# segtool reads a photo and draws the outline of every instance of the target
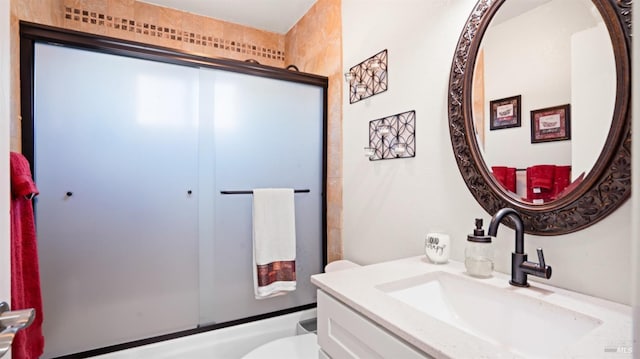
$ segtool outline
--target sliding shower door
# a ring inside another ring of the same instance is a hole
[[[323,91],[321,87],[223,71],[202,69],[201,74],[201,155],[214,152],[215,158],[209,163],[202,163],[201,170],[210,172],[201,174],[202,195],[207,191],[208,200],[202,202],[200,217],[201,227],[200,277],[201,313],[200,319],[203,324],[221,323],[316,302],[316,291],[310,280],[310,275],[322,272],[323,149]],[[252,196],[248,194],[223,194],[222,191],[248,191],[269,187],[303,189],[310,192],[295,193],[296,239],[296,291],[282,296],[258,300],[254,297],[252,264]]]
[[[198,324],[198,259],[197,204],[198,98],[198,69],[62,47],[37,44],[35,58],[35,179],[40,191],[36,207],[44,312],[45,357],[59,356],[192,328]]]
[[[309,277],[322,272],[323,246],[325,84],[296,73],[270,68],[246,71],[260,76],[208,68],[190,67],[67,47],[36,43],[34,55],[34,175],[41,194],[36,199],[36,218],[44,308],[45,358],[78,353],[214,324],[207,328],[222,327],[231,322],[248,320],[266,314],[312,306],[316,301],[316,291]],[[253,287],[252,194],[222,194],[226,191],[251,191],[265,186],[306,190],[295,194],[297,290],[278,297],[256,300]],[[275,75],[294,79],[287,81],[271,78]]]

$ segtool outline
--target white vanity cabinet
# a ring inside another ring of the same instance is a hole
[[[609,352],[623,353],[631,347],[632,320],[630,307],[536,282],[529,288],[515,288],[509,284],[509,275],[495,272],[493,277],[481,280],[468,276],[463,263],[450,261],[445,265],[432,264],[423,255],[312,276],[312,281],[319,289],[317,297],[318,342],[324,354],[333,359],[354,358],[528,358],[598,358]],[[517,333],[510,329],[519,326]]]
[[[374,323],[343,303],[319,289],[317,299],[318,341],[319,345],[327,356],[334,359],[351,358],[391,358],[415,359],[433,358],[419,351],[380,326]]]

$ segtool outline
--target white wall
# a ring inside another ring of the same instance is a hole
[[[0,274],[0,301],[6,301],[10,304],[10,247],[9,236],[10,232],[9,215],[9,205],[10,201],[9,194],[10,189],[9,178],[9,152],[10,132],[9,128],[10,104],[9,98],[10,94],[10,57],[9,53],[10,45],[10,21],[9,0],[0,0]]]
[[[365,264],[422,254],[426,232],[435,229],[445,231],[452,236],[452,258],[463,261],[467,234],[472,231],[475,217],[483,218],[487,227],[490,217],[477,203],[466,187],[458,170],[449,138],[447,106],[448,81],[454,51],[463,26],[475,4],[475,0],[343,0],[343,65],[345,70],[383,49],[388,49],[389,69],[389,91],[354,104],[348,104],[348,92],[344,94],[343,112],[344,220],[343,235],[345,258]],[[535,254],[535,247],[544,247],[546,262],[554,268],[551,284],[625,303],[630,301],[630,222],[631,204],[627,203],[600,223],[574,234],[554,237],[526,236],[525,251]],[[369,162],[362,149],[368,142],[368,121],[388,115],[413,109],[417,112],[416,134],[417,154],[415,158]],[[510,269],[510,254],[514,247],[514,232],[506,227],[501,227],[496,242],[496,266],[499,271],[507,273]]]
[[[593,167],[604,147],[611,124],[607,119],[612,119],[616,96],[616,77],[615,60],[611,45],[611,39],[603,22],[597,26],[580,32],[573,35],[572,40],[571,63],[571,90],[572,142],[571,154],[572,174],[573,180],[583,172],[588,173]]]

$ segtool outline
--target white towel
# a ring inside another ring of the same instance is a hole
[[[254,286],[256,299],[262,299],[284,294],[289,291],[294,291],[296,287],[295,265],[296,249],[295,224],[294,189],[253,189],[253,258]]]

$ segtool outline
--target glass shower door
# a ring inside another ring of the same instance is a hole
[[[322,87],[226,71],[193,68],[38,43],[35,58],[35,180],[41,192],[35,203],[44,309],[45,358],[80,352],[212,324],[223,323],[315,303],[317,295],[309,276],[322,271],[323,199],[323,129],[324,93]],[[297,250],[296,261],[297,291],[279,297],[256,300],[253,293],[251,195],[223,195],[221,191],[248,190],[266,187],[284,187],[310,190],[295,195]]]
[[[310,281],[310,275],[322,272],[322,230],[323,178],[323,91],[321,87],[217,70],[202,69],[201,74],[201,117],[202,133],[207,134],[208,142],[201,137],[201,157],[211,165],[212,170],[203,174],[206,178],[201,177],[203,200],[200,213],[201,233],[200,319],[202,324],[221,323],[317,302],[316,290]],[[267,187],[309,189],[308,193],[295,193],[296,239],[296,291],[278,297],[258,300],[254,298],[252,263],[252,196],[248,194],[222,194],[221,191],[243,191]],[[215,157],[206,159],[209,153],[214,153]]]
[[[44,310],[45,357],[59,356],[197,327],[198,321],[198,242],[197,223],[198,69],[43,44],[37,44],[35,60],[35,179],[40,191],[36,206],[36,215]]]

